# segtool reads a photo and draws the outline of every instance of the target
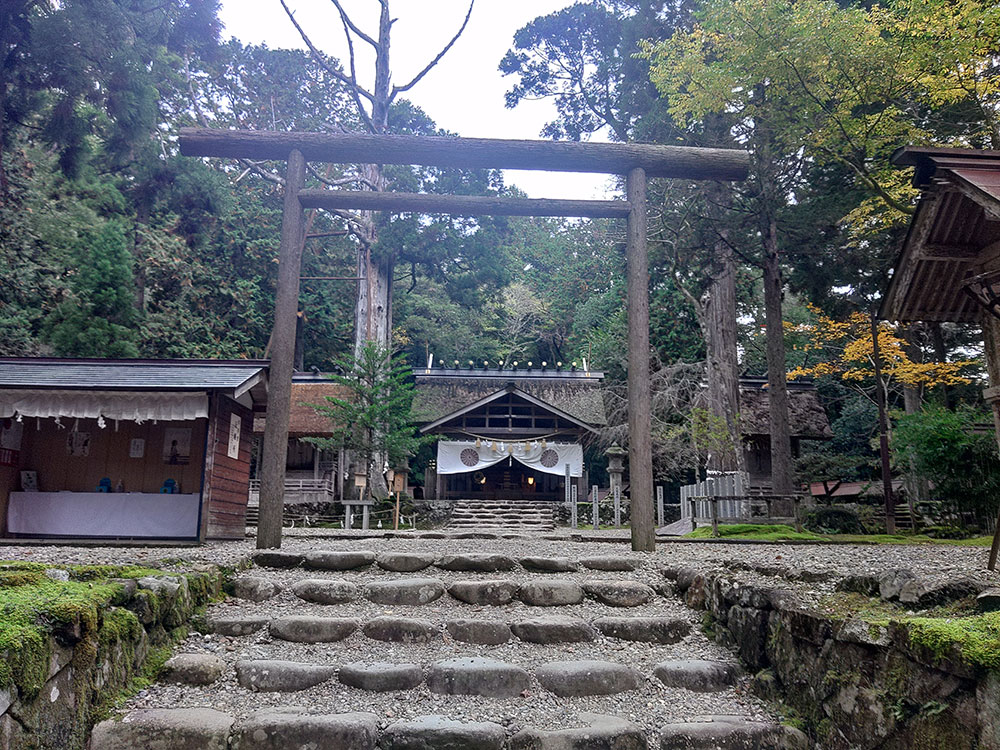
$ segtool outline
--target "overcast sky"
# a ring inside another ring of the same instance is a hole
[[[468,27],[445,58],[406,95],[442,128],[466,137],[537,138],[543,125],[555,116],[554,105],[548,101],[524,102],[512,110],[504,107],[504,95],[515,80],[499,73],[498,64],[512,43],[514,33],[531,20],[571,5],[573,0],[477,0]],[[394,83],[403,84],[431,60],[458,29],[468,7],[468,0],[394,0],[390,10],[397,23],[393,26],[391,56]],[[221,14],[226,34],[247,43],[265,43],[271,48],[305,47],[277,0],[223,0]],[[605,198],[610,187],[608,179],[601,175],[506,171],[506,182],[517,185],[533,197],[570,198]],[[287,0],[315,45],[340,59],[347,58],[343,31],[333,4],[327,0]],[[363,30],[376,36],[379,4],[376,0],[344,0],[344,6]],[[373,65],[367,44],[354,46],[359,58],[359,78],[368,86]]]

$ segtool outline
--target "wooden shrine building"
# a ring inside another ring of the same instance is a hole
[[[326,405],[326,397],[349,398],[349,389],[330,380],[325,374],[317,372],[295,372],[292,377],[285,477],[284,504],[299,510],[324,511],[329,504],[344,497],[345,463],[343,450],[330,451],[318,447],[304,438],[330,438],[333,434],[334,426],[329,418],[313,409],[313,405]],[[250,484],[250,506],[255,508],[259,504],[260,482],[259,476],[261,440],[266,424],[265,413],[257,413],[254,420],[255,447],[258,451]]]
[[[260,361],[46,359],[42,358],[1,358],[0,371],[0,535],[9,538],[39,538],[197,541],[244,538],[250,472],[253,409],[266,405],[268,363]]]
[[[604,374],[599,372],[557,368],[511,369],[460,369],[428,368],[416,370],[413,415],[422,433],[441,436],[436,447],[436,465],[426,473],[424,498],[562,501],[565,495],[567,472],[580,497],[585,497],[587,485],[584,448],[607,422],[600,386]]]
[[[969,323],[982,325],[990,384],[983,394],[993,409],[995,425],[1000,439],[1000,272],[1000,151],[908,147],[897,150],[891,160],[898,167],[914,167],[913,185],[920,190],[919,200],[880,311],[882,319],[906,323],[923,321]],[[990,555],[989,568],[995,567],[1000,544],[1000,523]]]

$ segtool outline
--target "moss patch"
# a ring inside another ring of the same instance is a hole
[[[1000,611],[975,616],[952,618],[913,617],[902,620],[907,626],[911,644],[925,648],[939,658],[945,658],[956,649],[966,663],[977,668],[1000,671]]]
[[[749,539],[761,541],[823,541],[826,537],[810,532],[798,532],[790,526],[782,524],[724,524],[718,526],[719,538],[730,538]],[[684,536],[691,538],[712,538],[712,530],[710,526],[701,526]]]
[[[16,561],[0,563],[0,656],[0,687],[15,686],[23,696],[30,698],[38,693],[46,679],[50,655],[50,636],[67,641],[67,645],[86,640],[87,634],[96,634],[101,620],[110,606],[122,598],[125,589],[121,584],[109,582],[110,578],[136,578],[148,575],[161,575],[163,571],[133,566],[57,566]],[[57,581],[46,576],[45,571],[56,567],[68,571],[70,581]]]

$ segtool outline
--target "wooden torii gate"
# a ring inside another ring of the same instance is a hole
[[[628,419],[632,549],[651,552],[655,545],[650,407],[648,273],[646,192],[648,177],[733,181],[745,179],[750,158],[744,151],[640,144],[590,143],[392,135],[335,134],[182,128],[180,135],[180,152],[188,156],[287,161],[269,385],[268,408],[262,448],[260,504],[257,548],[280,548],[282,529],[281,522],[301,260],[305,230],[304,209],[356,209],[472,215],[547,216],[627,219]],[[304,188],[307,162],[418,165],[475,169],[482,168],[603,173],[625,176],[626,201],[525,199]]]

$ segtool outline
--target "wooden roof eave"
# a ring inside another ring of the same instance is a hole
[[[511,385],[444,416],[420,428],[420,433],[427,434],[449,422],[497,400],[509,394],[513,394],[532,404],[552,413],[553,415],[570,422],[584,430],[594,434],[599,433],[596,428],[516,387]]]

